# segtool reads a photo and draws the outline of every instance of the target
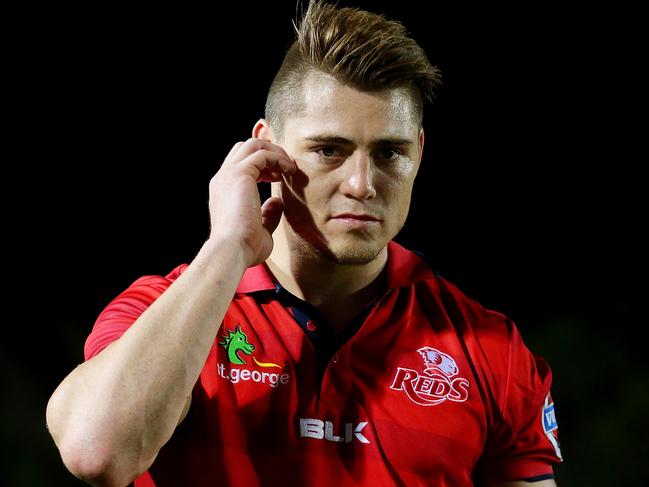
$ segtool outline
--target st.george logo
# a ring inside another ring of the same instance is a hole
[[[423,359],[425,367],[423,371],[419,371],[398,366],[390,389],[404,392],[412,402],[422,406],[435,406],[447,400],[457,402],[465,402],[468,397],[469,381],[461,377],[455,377],[460,373],[455,361],[451,356],[432,347],[426,346],[417,350]]]
[[[283,384],[287,384],[290,380],[290,374],[286,373],[281,373],[282,366],[278,364],[269,362],[259,362],[253,355],[252,359],[257,366],[262,368],[262,370],[248,367],[233,367],[233,365],[247,365],[246,356],[252,355],[256,348],[253,344],[249,342],[247,336],[242,330],[240,325],[237,325],[235,330],[226,329],[227,335],[224,334],[218,344],[225,349],[229,364],[217,362],[217,371],[218,375],[234,384],[241,382],[248,382],[264,383],[273,388]],[[268,372],[263,369],[274,368],[281,370],[278,372]]]
[[[228,330],[228,336],[224,336],[222,341],[218,344],[226,349],[229,362],[235,364],[245,364],[245,361],[239,356],[239,352],[250,356],[255,349],[253,344],[249,343],[245,334],[241,329],[239,324],[234,331]]]
[[[254,345],[248,342],[247,336],[241,329],[240,325],[237,325],[234,331],[227,329],[228,335],[223,337],[223,341],[217,343],[225,349],[229,360],[231,364],[237,364],[242,365],[246,364],[239,352],[240,352],[246,355],[251,355],[255,349]],[[259,367],[269,367],[282,368],[279,364],[260,362],[253,356],[253,360]]]

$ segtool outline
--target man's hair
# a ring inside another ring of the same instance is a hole
[[[283,138],[284,125],[288,116],[301,116],[304,112],[303,86],[307,76],[315,73],[333,76],[340,83],[364,91],[377,91],[396,88],[406,88],[411,93],[413,112],[420,127],[423,121],[423,101],[433,102],[435,88],[442,82],[437,68],[431,65],[423,49],[412,39],[408,37],[405,27],[400,22],[386,19],[383,15],[348,7],[342,8],[316,0],[311,0],[299,26],[294,25],[297,37],[288,50],[281,66],[272,83],[266,101],[265,116],[280,143]]]

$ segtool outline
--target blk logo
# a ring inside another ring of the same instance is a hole
[[[330,421],[324,421],[314,418],[300,418],[300,436],[340,443],[349,443],[356,439],[362,443],[369,444],[370,442],[361,432],[368,422],[360,422],[354,426],[354,423],[348,422],[344,423],[344,427],[342,435],[334,435],[334,424]]]

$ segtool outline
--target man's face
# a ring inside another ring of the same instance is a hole
[[[408,214],[413,184],[420,163],[423,146],[423,131],[419,131],[410,96],[405,88],[372,93],[364,92],[340,84],[330,77],[314,76],[306,80],[304,91],[305,109],[304,116],[287,118],[282,145],[297,161],[298,173],[286,178],[281,188],[289,234],[298,243],[307,243],[335,262],[342,264],[365,264],[373,260],[402,227]]]

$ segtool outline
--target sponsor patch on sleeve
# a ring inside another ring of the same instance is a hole
[[[558,427],[555,414],[554,403],[551,403],[544,406],[543,411],[543,429],[546,434],[553,431],[557,429]]]
[[[558,426],[556,418],[554,404],[549,393],[547,394],[542,411],[542,425],[545,435],[553,447],[557,457],[561,462],[563,460],[557,436],[558,432]]]

